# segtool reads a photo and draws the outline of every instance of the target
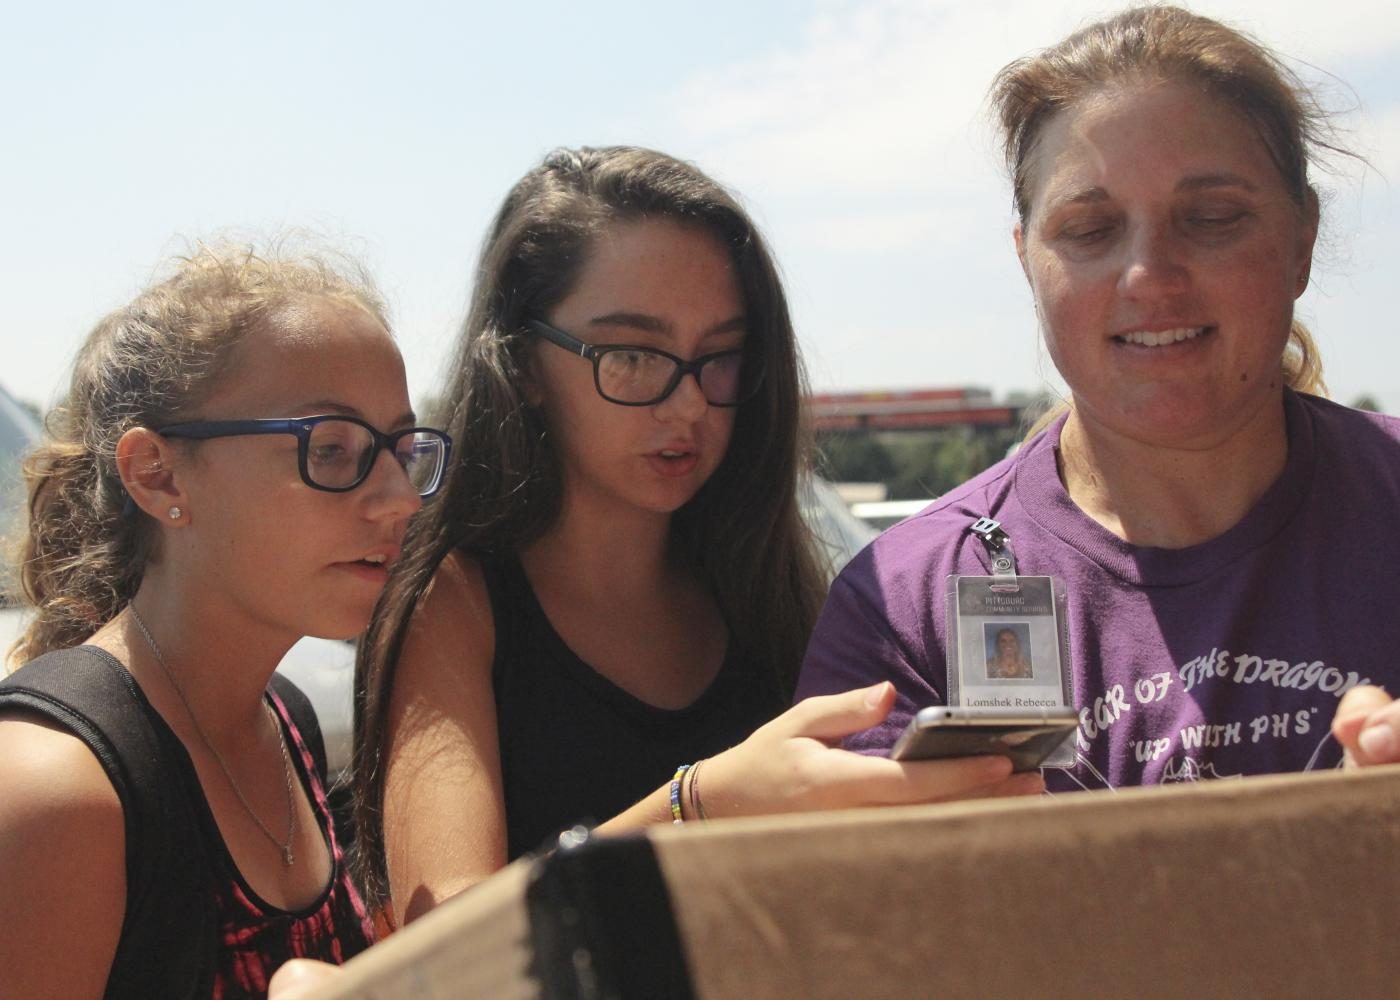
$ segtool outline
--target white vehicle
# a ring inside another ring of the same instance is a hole
[[[877,536],[879,532],[853,514],[831,483],[813,475],[809,490],[804,491],[801,505],[802,515],[822,545],[828,560],[829,574],[832,579],[847,562]]]
[[[20,458],[39,438],[40,428],[35,418],[0,386],[0,539],[14,538],[23,508],[23,494],[20,467]],[[23,614],[14,604],[14,584],[13,567],[0,557],[0,667],[5,666],[4,660],[9,649],[18,638],[23,628]],[[0,668],[0,674],[9,672]]]
[[[878,531],[883,531],[897,523],[920,512],[934,501],[934,497],[908,500],[891,500],[852,503],[850,509],[852,514]]]

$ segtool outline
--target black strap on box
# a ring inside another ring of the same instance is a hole
[[[560,836],[560,848],[535,862],[526,896],[533,948],[529,971],[540,987],[540,996],[552,1000],[623,1000],[661,998],[693,1000],[694,993],[668,889],[651,843],[644,834],[593,838],[580,828]]]

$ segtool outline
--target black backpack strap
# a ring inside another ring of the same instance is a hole
[[[106,996],[188,996],[209,991],[217,929],[203,882],[203,841],[184,784],[151,720],[151,710],[127,670],[109,654],[90,645],[44,654],[0,682],[0,711],[32,713],[62,726],[83,741],[100,761],[121,802],[124,816],[127,886],[126,911]]]
[[[285,706],[304,743],[312,755],[322,788],[328,789],[328,765],[323,735],[313,706],[307,697],[293,681],[279,673],[273,673],[269,685]]]

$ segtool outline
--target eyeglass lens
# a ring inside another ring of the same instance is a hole
[[[597,358],[598,385],[604,396],[621,402],[638,403],[658,401],[669,393],[678,368],[676,361],[663,355],[643,350],[609,350]],[[708,402],[723,405],[738,402],[744,393],[742,353],[728,352],[707,359],[697,372],[701,390]]]
[[[370,430],[354,421],[321,420],[312,428],[307,445],[306,469],[308,477],[316,484],[334,489],[345,489],[358,483],[368,476],[378,453],[376,441]],[[444,455],[443,440],[436,435],[416,432],[391,438],[396,459],[403,468],[416,491],[421,495],[428,495],[435,490],[441,477]]]

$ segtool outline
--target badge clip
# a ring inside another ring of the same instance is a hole
[[[1011,547],[1008,534],[1001,528],[1000,522],[984,516],[978,518],[967,530],[981,540],[987,550],[990,559],[993,580],[990,589],[999,592],[1016,592],[1020,590],[1014,553]]]

